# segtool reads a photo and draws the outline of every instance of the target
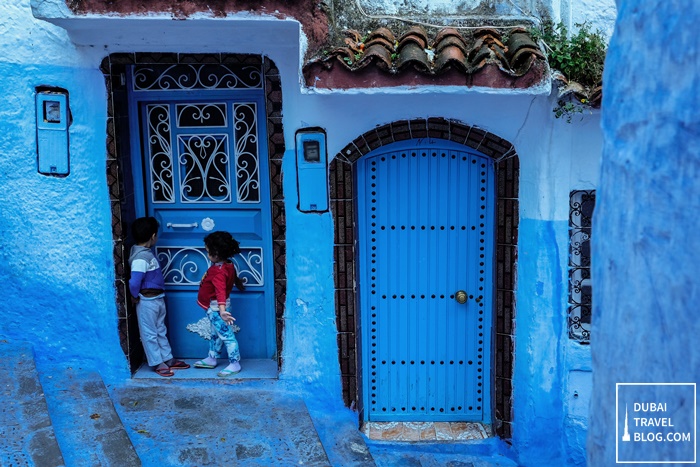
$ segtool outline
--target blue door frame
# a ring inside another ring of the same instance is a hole
[[[180,67],[185,75],[206,65],[178,65],[165,67],[163,76],[171,80],[167,87],[149,83],[147,90],[135,83],[133,66],[127,76],[132,167],[135,190],[135,210],[137,216],[152,215],[160,222],[159,238],[155,252],[165,275],[168,334],[175,356],[183,358],[201,358],[207,354],[208,343],[188,327],[206,316],[195,301],[200,279],[210,264],[204,249],[203,237],[211,231],[227,230],[240,242],[242,253],[234,258],[239,274],[247,285],[246,292],[232,294],[232,309],[240,329],[237,335],[243,359],[270,359],[276,356],[276,340],[270,204],[264,91],[261,83],[228,89],[223,86],[180,88],[172,76]],[[222,66],[222,77],[231,77],[231,70]],[[211,77],[202,72],[202,81]]]
[[[494,247],[494,167],[491,159],[467,147],[436,139],[416,139],[379,148],[358,161],[356,170],[358,225],[358,242],[363,406],[365,419],[371,421],[476,421],[491,423],[491,350]]]

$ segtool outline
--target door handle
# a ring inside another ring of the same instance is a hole
[[[468,296],[466,292],[462,290],[460,290],[455,293],[455,299],[459,304],[463,304],[466,303]]]
[[[198,227],[198,222],[193,222],[195,223],[187,224],[182,224],[168,223],[165,225],[169,228],[194,228]]]

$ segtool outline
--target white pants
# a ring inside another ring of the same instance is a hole
[[[156,366],[173,358],[171,348],[167,336],[167,330],[165,324],[166,309],[164,298],[149,298],[139,295],[140,299],[136,306],[140,335],[149,366]]]

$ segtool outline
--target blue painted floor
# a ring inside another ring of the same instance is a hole
[[[53,467],[58,466],[212,466],[235,465],[268,466],[416,466],[515,467],[507,445],[497,438],[473,442],[427,443],[390,443],[369,440],[358,430],[358,415],[318,389],[296,387],[274,378],[252,379],[188,378],[184,373],[177,378],[136,377],[108,387],[97,372],[80,368],[78,364],[34,362],[31,347],[0,343],[0,396],[3,409],[0,413],[0,465]],[[257,369],[265,374],[265,364]]]

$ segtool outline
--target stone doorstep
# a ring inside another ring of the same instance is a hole
[[[163,377],[159,375],[150,367],[144,362],[133,375],[133,379],[176,380],[240,380],[263,379],[278,379],[278,370],[276,360],[270,359],[242,359],[240,362],[242,369],[240,373],[224,378],[217,377],[217,373],[228,365],[228,359],[218,359],[217,367],[214,369],[208,369],[194,368],[194,364],[200,358],[183,358],[182,360],[191,365],[190,369],[180,370],[173,370],[175,376],[169,377]]]
[[[371,440],[419,442],[423,441],[427,442],[442,441],[461,441],[485,439],[493,436],[491,426],[476,422],[365,422],[360,430]]]

